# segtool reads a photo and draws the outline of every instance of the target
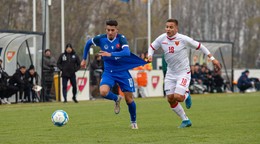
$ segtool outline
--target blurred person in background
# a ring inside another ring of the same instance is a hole
[[[216,69],[214,69],[213,77],[214,81],[214,87],[215,91],[214,92],[220,93],[224,92],[224,91],[226,88],[225,81],[222,76],[222,72],[220,70]]]
[[[54,73],[56,65],[56,61],[54,57],[53,57],[50,49],[46,49],[44,54],[43,61],[43,69],[44,85],[45,85],[44,90],[45,98],[44,96],[45,100],[44,98],[45,101],[50,101],[51,98],[53,98],[53,96],[51,96],[51,92],[53,84],[54,77]]]
[[[9,76],[4,70],[2,67],[2,59],[0,59],[0,104],[10,104],[9,100],[8,102],[7,100],[8,96],[7,98],[6,94],[8,87],[8,82]]]
[[[214,92],[215,86],[214,79],[212,75],[212,72],[208,72],[206,75],[206,77],[203,82],[204,86],[205,84],[207,88],[206,90],[207,92],[212,93]]]
[[[253,87],[253,83],[249,78],[249,70],[246,70],[243,72],[242,73],[238,80],[237,85],[237,86],[241,93],[243,93],[248,89]]]
[[[57,64],[58,68],[61,70],[62,84],[62,89],[64,101],[65,104],[67,101],[67,88],[68,82],[69,80],[72,86],[72,92],[73,96],[72,99],[75,103],[79,103],[78,102],[76,97],[77,91],[76,72],[80,69],[80,61],[79,57],[74,50],[71,44],[69,43],[66,45],[65,52],[60,55]]]
[[[148,78],[147,71],[151,71],[152,70],[151,63],[148,63],[143,66],[140,66],[133,69],[133,70],[137,70],[137,72],[138,70],[136,80],[137,84],[137,88],[138,94],[137,92],[137,97],[139,97],[139,95],[143,98],[147,97],[148,91],[147,93],[146,86],[147,88]],[[144,59],[145,61],[149,60],[145,57],[145,53],[141,53],[140,56],[140,58]]]
[[[94,97],[99,96],[99,92],[98,88],[100,79],[104,69],[104,63],[101,56],[98,54],[96,54],[93,61],[90,66],[90,88],[91,96]]]
[[[164,78],[163,76],[164,80],[166,75],[167,69],[167,64],[165,60],[165,54],[162,54],[162,69]],[[164,90],[163,89],[164,97],[166,97],[166,94]],[[165,87],[165,83],[163,80],[163,87]]]
[[[10,97],[14,94],[18,92],[19,92],[19,100],[20,102],[24,102],[25,101],[23,97],[23,93],[25,89],[26,85],[24,84],[26,84],[25,79],[26,67],[24,66],[20,66],[16,71],[10,78],[8,83],[9,83],[6,96],[9,97]]]
[[[35,68],[32,64],[26,72],[25,75],[26,86],[25,84],[26,88],[25,86],[25,100],[28,102],[36,102],[37,98],[36,100],[36,93],[33,89],[37,84],[38,86],[38,75],[36,71],[35,72]]]

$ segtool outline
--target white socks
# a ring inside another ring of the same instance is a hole
[[[183,120],[181,121],[185,120],[189,120],[189,119],[186,115],[182,106],[179,102],[174,108],[171,109]]]

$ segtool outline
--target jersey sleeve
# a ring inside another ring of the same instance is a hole
[[[193,39],[187,36],[185,37],[184,37],[186,44],[191,48],[198,50],[200,49],[201,45],[198,41],[196,41]]]
[[[191,38],[187,36],[185,38],[186,42],[189,46],[190,47],[197,50],[201,50],[205,55],[209,55],[210,53],[210,51],[203,45],[199,42],[194,40],[194,39]]]
[[[161,36],[159,36],[159,37],[155,39],[152,43],[152,45],[151,43],[148,49],[148,56],[152,56],[154,53],[154,51],[159,49],[161,45],[160,43],[161,39]]]
[[[159,37],[155,39],[150,46],[150,48],[152,48],[154,50],[158,50],[160,48],[161,44],[160,45],[161,39],[161,37]]]

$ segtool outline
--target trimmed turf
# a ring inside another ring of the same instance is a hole
[[[244,143],[257,144],[260,142],[260,93],[254,93],[240,94],[236,93],[232,94],[220,94],[192,95],[193,104],[190,110],[185,109],[186,113],[189,117],[193,124],[191,128],[180,129],[176,128],[181,124],[181,120],[171,110],[165,98],[141,98],[135,99],[137,106],[137,115],[139,130],[134,130],[130,129],[130,121],[127,107],[124,101],[121,105],[121,111],[119,115],[115,115],[113,111],[114,103],[107,100],[85,101],[77,104],[73,103],[64,104],[56,102],[52,103],[19,104],[7,105],[0,105],[0,144],[10,144],[14,143],[21,144],[38,144],[42,143],[59,144],[92,144],[97,143],[130,144],[134,143],[143,144],[174,144],[246,144]],[[63,127],[56,127],[51,122],[51,114],[58,109],[62,109],[66,111],[70,118],[68,124]]]

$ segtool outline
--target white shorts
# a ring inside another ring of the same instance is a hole
[[[165,84],[164,88],[166,95],[174,94],[176,93],[182,95],[184,95],[188,89],[189,87],[191,77],[191,73],[186,71],[184,71],[176,73],[176,72],[174,73],[170,71],[167,71],[165,79]]]

